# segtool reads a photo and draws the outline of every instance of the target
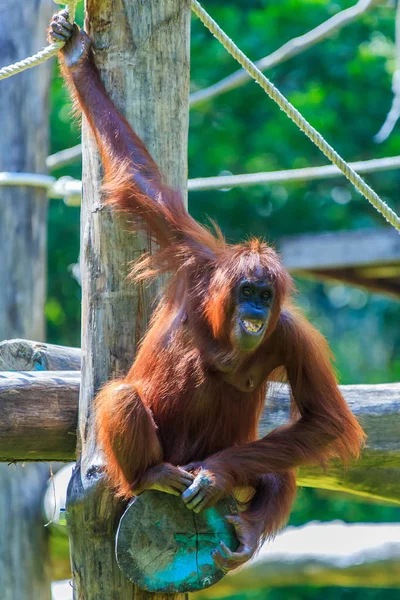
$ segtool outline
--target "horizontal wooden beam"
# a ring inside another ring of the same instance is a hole
[[[75,432],[77,419],[80,372],[4,372],[0,373],[0,461],[7,461],[50,460],[67,461],[75,459]],[[305,468],[300,470],[299,483],[306,486],[345,491],[375,498],[400,502],[400,384],[342,386],[342,391],[354,414],[358,417],[368,436],[367,446],[360,461],[345,472],[340,465],[333,463],[326,472],[319,468]],[[289,414],[289,398],[287,386],[274,386],[269,393],[260,426],[260,436],[264,435],[270,430],[287,422]]]
[[[279,249],[286,268],[293,272],[306,270],[310,271],[322,269],[364,268],[374,266],[384,265],[399,268],[394,275],[400,276],[400,236],[398,232],[390,227],[386,229],[363,230],[316,234],[312,234],[282,238],[279,244]]]
[[[324,269],[315,269],[308,271],[296,271],[295,275],[308,279],[320,279],[335,283],[341,283],[352,286],[360,287],[371,292],[391,296],[397,299],[400,297],[400,266],[395,265],[390,267],[386,266],[368,267],[364,268]],[[390,274],[387,272],[390,268]]]
[[[311,277],[335,281],[364,288],[370,291],[400,297],[400,235],[393,229],[378,229],[329,233],[295,236],[281,239],[279,247],[285,267],[294,275],[307,278]]]
[[[32,372],[0,372],[0,461],[10,462],[17,461],[49,461],[53,460],[64,461],[74,460],[75,454],[80,372],[68,371]]]
[[[0,371],[56,371],[60,370],[67,371],[76,371],[80,370],[81,360],[81,350],[77,348],[68,347],[27,340],[17,339],[13,339],[0,342]]]
[[[352,411],[359,420],[368,436],[367,444],[360,461],[345,471],[339,463],[332,463],[325,472],[319,468],[309,467],[301,469],[298,480],[301,485],[342,491],[378,499],[400,502],[400,383],[389,384],[341,386],[341,390]],[[260,425],[260,436],[265,435],[270,430],[287,422],[289,417],[289,398],[287,386],[276,386],[271,391],[271,398],[267,399]]]

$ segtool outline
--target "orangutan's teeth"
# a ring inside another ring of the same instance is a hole
[[[243,319],[242,322],[246,330],[252,333],[257,333],[262,329],[263,325],[264,324],[260,321],[252,321]]]

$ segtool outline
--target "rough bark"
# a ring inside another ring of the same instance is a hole
[[[67,461],[75,459],[76,435],[80,372],[74,372],[24,372],[0,372],[0,460],[8,462],[16,461],[53,460]]]
[[[100,166],[94,143],[83,123],[83,195],[81,240],[83,305],[82,310],[82,379],[78,431],[78,445],[79,461],[69,487],[67,504],[75,599],[98,600],[108,598],[129,599],[146,595],[133,587],[116,565],[114,548],[116,528],[121,507],[116,506],[95,468],[100,462],[94,432],[92,406],[93,398],[100,385],[111,376],[126,371],[133,360],[136,343],[144,333],[153,297],[141,287],[134,287],[127,282],[128,263],[148,247],[147,240],[127,233],[127,226],[103,208],[100,195],[101,179]],[[188,0],[135,0],[128,2],[105,0],[86,0],[86,29],[95,41],[97,63],[106,87],[118,107],[127,117],[147,145],[169,183],[185,192],[187,177],[187,153],[190,7]]]
[[[157,491],[147,491],[138,497],[131,503],[121,519],[116,540],[116,556],[118,564],[128,578],[135,581],[143,590],[173,594],[184,591],[194,592],[211,586],[223,578],[225,572],[216,566],[212,558],[212,553],[222,540],[230,550],[237,551],[238,542],[233,525],[226,521],[225,516],[237,514],[236,501],[228,498],[221,501],[214,507],[199,514],[187,510],[181,498]]]
[[[81,353],[80,349],[19,339],[0,341],[0,371],[79,371],[81,363]]]
[[[41,340],[45,338],[44,305],[46,284],[47,208],[47,190],[28,187],[2,186],[0,190],[0,239],[2,259],[0,263],[0,339],[18,336]],[[41,518],[42,491],[49,474],[47,465],[29,465],[23,469],[19,467],[11,471],[7,465],[0,465],[0,529],[2,538],[10,542],[0,545],[0,581],[1,595],[4,600],[50,599],[50,588],[47,572],[48,561],[47,534]],[[47,63],[1,82],[0,101],[0,128],[3,142],[0,146],[0,171],[45,173],[48,150],[48,97],[51,69],[51,64]],[[32,54],[44,45],[46,28],[53,9],[50,0],[37,0],[33,2],[15,0],[11,3],[0,3],[0,65],[7,65]]]
[[[50,580],[48,538],[48,532],[44,525],[42,513],[42,501],[47,480],[49,476],[49,469],[46,465],[36,464],[25,465],[1,465],[0,522],[1,539],[0,548],[0,577],[1,599],[6,600],[50,600]]]
[[[0,265],[0,330],[1,340],[19,335],[40,340],[44,337],[44,306],[46,279],[47,211],[47,190],[28,187],[2,186],[0,190],[0,239],[3,250]],[[49,62],[1,82],[0,105],[0,117],[2,141],[0,148],[0,171],[9,171],[37,173],[45,173],[49,131],[48,122],[48,96],[51,68]],[[35,3],[22,0],[15,0],[11,6],[4,2],[0,7],[0,64],[7,65],[32,54],[43,46],[47,27],[52,11],[51,3],[47,0],[39,0]]]

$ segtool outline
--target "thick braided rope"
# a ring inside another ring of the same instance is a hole
[[[247,72],[278,105],[285,113],[314,143],[332,163],[336,165],[345,176],[354,186],[384,217],[393,227],[400,231],[400,218],[354,170],[349,166],[321,135],[282,94],[273,84],[236,45],[201,6],[197,0],[191,0],[192,10],[216,38]]]
[[[7,78],[44,62],[53,56],[64,46],[64,42],[61,41],[55,42],[46,47],[34,55],[18,62],[0,69],[0,80]],[[69,15],[69,21],[73,24],[75,17],[76,5],[79,0],[71,0],[67,3],[62,0],[53,0],[59,4],[67,4]]]

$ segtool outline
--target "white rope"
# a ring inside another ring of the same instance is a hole
[[[25,70],[38,65],[44,62],[53,56],[57,54],[59,50],[63,47],[65,43],[61,41],[51,44],[32,56],[24,59],[11,65],[4,67],[0,69],[0,81],[4,79],[12,76]],[[76,6],[79,0],[70,0],[67,4],[69,16],[69,20],[72,24],[75,19]],[[65,0],[53,0],[58,4],[66,4]]]
[[[82,182],[71,177],[67,176],[57,179],[51,176],[31,173],[9,172],[0,172],[0,186],[22,186],[45,189],[49,198],[60,198],[64,199],[65,204],[69,206],[78,206],[81,204]]]
[[[11,172],[0,172],[0,186],[25,186],[48,189],[52,187],[56,180],[55,177],[44,175],[31,173]]]
[[[188,180],[188,191],[219,190],[227,190],[238,187],[246,187],[256,185],[268,185],[280,183],[283,184],[288,183],[309,181],[319,179],[327,179],[340,177],[344,174],[334,165],[325,165],[325,166],[301,168],[302,169],[295,169],[232,175],[234,174],[215,176],[217,177],[201,177]],[[355,162],[348,165],[358,173],[368,173],[395,170],[400,168],[400,155],[386,158]]]
[[[50,155],[46,159],[46,166],[49,170],[53,170],[61,168],[73,163],[78,160],[82,158],[82,145],[78,143],[78,145],[62,150]]]
[[[192,9],[203,23],[235,59],[276,103],[285,113],[314,143],[332,163],[336,165],[345,176],[355,187],[393,227],[400,231],[400,218],[377,194],[340,156],[326,141],[322,136],[281,93],[272,83],[236,45],[202,7],[197,0],[191,0]]]
[[[335,165],[325,165],[325,166],[297,169],[233,175],[226,175],[214,177],[188,179],[188,191],[217,190],[228,190],[235,187],[245,187],[255,185],[264,185],[280,183],[289,183],[300,181],[334,178],[342,176],[342,172]],[[63,198],[65,203],[69,206],[79,206],[81,202],[82,182],[66,175],[58,179],[46,175],[12,172],[0,172],[0,186],[27,186],[41,188],[45,188],[49,198]],[[351,168],[360,173],[366,173],[386,171],[400,168],[400,156],[395,156],[379,159],[350,163]]]

